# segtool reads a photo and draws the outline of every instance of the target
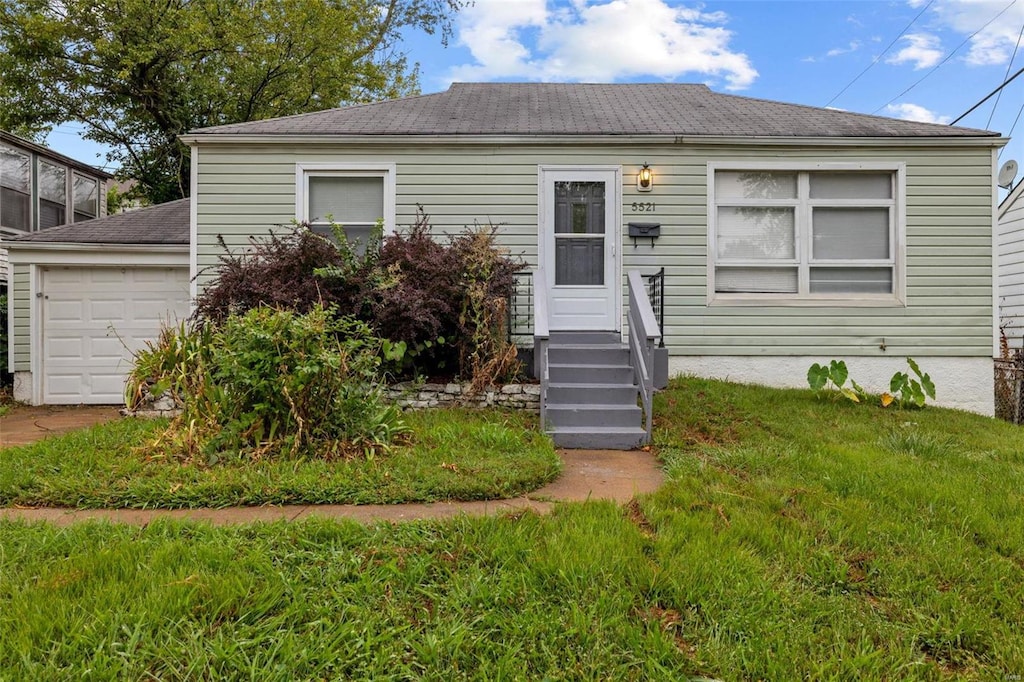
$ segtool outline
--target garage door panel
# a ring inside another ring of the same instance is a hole
[[[108,268],[96,268],[89,271],[86,279],[93,285],[111,284],[120,286],[133,281],[131,274],[132,269]]]
[[[130,340],[123,340],[115,337],[111,338],[92,337],[90,351],[87,359],[94,361],[99,360],[117,362],[130,356],[125,346]]]
[[[86,283],[88,275],[87,271],[81,268],[51,268],[46,271],[47,282],[49,286],[54,286],[71,285],[79,288]]]
[[[45,378],[44,389],[46,395],[58,400],[64,398],[64,402],[86,402],[83,393],[83,376],[80,371],[65,374],[53,372],[48,374]]]
[[[48,319],[53,322],[70,322],[79,324],[83,317],[85,307],[83,301],[50,300],[48,302],[49,314]]]
[[[85,354],[85,349],[82,337],[75,338],[52,338],[48,339],[45,345],[46,356],[53,361],[67,360],[76,362],[81,360]]]
[[[98,404],[122,402],[124,381],[132,365],[132,353],[145,347],[147,341],[157,339],[162,325],[176,322],[189,314],[189,284],[187,267],[130,267],[124,268],[80,267],[44,270],[43,281],[45,296],[43,319],[43,372],[44,402],[59,404],[84,402]]]
[[[125,380],[125,373],[103,373],[95,372],[90,375],[90,395],[106,399],[109,396],[116,396],[119,402],[123,400]]]
[[[123,299],[103,298],[91,300],[88,307],[88,315],[84,321],[89,322],[107,324],[124,322],[127,318],[126,304]]]

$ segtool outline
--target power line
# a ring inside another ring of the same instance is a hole
[[[1024,73],[1024,66],[1012,76],[981,100],[974,105],[969,109],[954,120],[949,124],[950,126],[954,125],[978,108],[986,101],[998,93],[1007,85],[1023,73]]]
[[[1006,137],[1012,137],[1013,131],[1021,117],[1022,113],[1024,113],[1024,104],[1022,104],[1014,121]],[[1006,148],[1006,146],[1002,146],[997,154],[997,158],[1001,157],[1002,153]]]
[[[911,27],[935,1],[930,0],[923,8],[900,33],[900,34],[889,43],[881,53],[877,55],[871,63],[824,105],[826,107],[836,100],[861,78],[864,74],[880,61],[883,56],[902,38]]]
[[[982,26],[969,36],[953,50],[939,63],[918,80],[899,94],[891,99],[887,102],[876,109],[872,114],[876,114],[889,105],[912,90],[946,63],[965,45],[974,37],[979,33],[986,28],[1008,10],[1017,3],[1018,0],[1012,0],[1011,2]]]
[[[1004,74],[1004,83],[1009,74],[1019,48],[1022,37],[1024,37],[1024,22],[1022,24],[1014,50],[1008,63],[1006,71]],[[985,129],[989,129],[991,122],[998,107],[1001,96],[1001,90],[1000,90],[985,126]]]

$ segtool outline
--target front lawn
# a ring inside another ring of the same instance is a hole
[[[82,677],[184,679],[195,677],[282,679],[683,679],[694,676],[722,679],[1007,680],[1024,673],[1024,431],[1007,423],[937,408],[909,412],[814,399],[808,391],[781,391],[690,379],[677,381],[657,398],[657,439],[671,478],[659,492],[622,508],[597,502],[561,505],[549,517],[526,513],[502,517],[364,527],[324,521],[229,528],[162,522],[139,528],[90,523],[65,528],[9,522],[0,524],[0,666],[15,679]]]
[[[305,458],[271,458],[241,462],[225,459],[211,467],[180,463],[165,456],[155,456],[139,446],[152,441],[168,422],[125,419],[53,438],[28,446],[0,450],[0,505],[157,508],[282,504],[359,504],[493,499],[517,496],[540,487],[557,476],[561,464],[549,440],[535,430],[536,415],[500,411],[436,410],[405,414],[412,433],[412,444],[394,446],[391,452],[347,461],[327,461]]]

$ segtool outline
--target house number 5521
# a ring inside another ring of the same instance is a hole
[[[632,212],[653,212],[656,206],[654,202],[631,202],[631,208]]]

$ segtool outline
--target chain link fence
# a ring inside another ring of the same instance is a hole
[[[994,389],[995,415],[1000,418],[1016,424],[1024,423],[1024,351],[1017,350],[1008,358],[998,358],[994,360]]]

